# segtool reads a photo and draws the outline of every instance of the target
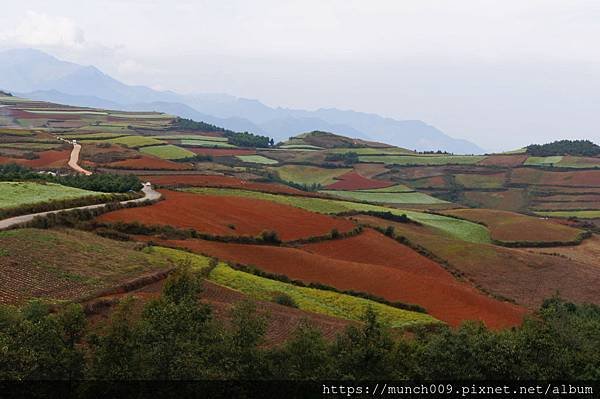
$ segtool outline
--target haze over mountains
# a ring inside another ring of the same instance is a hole
[[[84,66],[60,60],[39,50],[27,49],[16,49],[0,52],[0,87],[24,97],[73,105],[132,110],[155,110],[203,121],[239,131],[248,131],[274,137],[278,142],[300,133],[313,130],[329,131],[348,136],[384,142],[411,149],[422,150],[444,150],[456,153],[483,153],[483,149],[468,141],[450,137],[436,128],[418,120],[397,120],[372,114],[328,108],[312,111],[269,107],[257,100],[240,98],[224,94],[203,94],[183,95],[170,91],[157,91],[147,87],[127,85],[112,78],[93,66]]]

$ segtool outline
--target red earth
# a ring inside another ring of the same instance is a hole
[[[479,162],[478,161],[478,165],[491,166],[499,166],[514,167],[522,164],[527,159],[528,155],[524,154],[516,154],[514,155],[495,155],[489,156]]]
[[[394,185],[395,183],[388,181],[378,180],[367,178],[355,172],[351,171],[336,178],[337,182],[326,186],[326,189],[333,190],[362,190],[382,188],[388,187]]]
[[[0,157],[0,164],[16,163],[17,164],[33,168],[59,168],[66,167],[71,151],[70,149],[60,151],[50,150],[37,153],[39,158],[31,160],[19,158]]]
[[[148,225],[170,225],[181,228],[192,228],[205,233],[224,236],[256,236],[265,230],[276,231],[281,240],[290,241],[329,234],[335,228],[341,233],[353,230],[355,226],[353,222],[343,219],[310,212],[299,208],[258,199],[237,197],[196,194],[165,190],[160,190],[166,199],[150,206],[118,210],[101,216],[97,220],[105,222],[138,222]]]
[[[190,174],[182,174],[178,175],[175,174],[171,175],[142,176],[143,179],[162,186],[182,186],[205,187],[230,188],[238,188],[248,190],[259,191],[271,193],[276,193],[305,195],[305,192],[284,185],[249,181],[230,176],[220,175]]]
[[[193,167],[187,163],[180,163],[144,155],[140,156],[142,157],[129,159],[122,161],[113,162],[105,165],[104,166],[111,168],[136,169],[139,170],[189,170]]]
[[[481,320],[489,327],[497,329],[518,325],[526,312],[524,308],[486,296],[467,284],[458,281],[439,265],[391,239],[371,230],[358,236],[346,239],[307,245],[302,248],[280,247],[260,245],[230,244],[200,240],[164,240],[163,244],[184,248],[231,262],[254,266],[267,272],[286,275],[290,278],[332,286],[342,290],[351,290],[369,293],[389,300],[422,305],[433,316],[455,327],[465,320]]]

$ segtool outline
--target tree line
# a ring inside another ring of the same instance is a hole
[[[266,148],[274,145],[274,140],[268,137],[247,132],[235,132],[231,130],[216,126],[208,123],[195,121],[191,119],[181,118],[177,118],[173,126],[175,129],[186,130],[208,132],[218,132],[223,133],[223,136],[228,138],[230,144],[241,147]]]
[[[527,154],[534,156],[556,156],[563,155],[586,156],[595,156],[600,155],[600,146],[589,140],[561,140],[541,145],[535,144],[527,146],[526,149]]]
[[[593,305],[577,305],[555,298],[548,299],[535,314],[527,318],[521,326],[501,331],[492,331],[477,323],[466,323],[456,329],[444,327],[434,330],[419,329],[400,337],[382,325],[373,311],[366,311],[363,323],[350,326],[333,341],[327,340],[309,322],[302,322],[282,346],[264,345],[269,318],[249,302],[243,302],[233,308],[227,325],[215,318],[210,306],[197,302],[202,280],[186,267],[180,267],[165,282],[162,295],[141,307],[132,299],[125,299],[113,310],[109,323],[90,329],[81,305],[69,304],[56,313],[37,301],[20,308],[0,306],[0,379],[9,380],[51,379],[76,381],[81,379],[102,380],[221,380],[225,379],[248,380],[535,380],[598,380],[600,376],[600,307]]]
[[[137,191],[141,190],[142,186],[138,177],[134,175],[102,174],[93,174],[88,176],[82,175],[56,175],[45,173],[41,173],[16,164],[9,164],[5,165],[0,165],[0,181],[14,181],[33,180],[49,182],[82,189],[93,191],[112,193],[124,193],[130,191]]]

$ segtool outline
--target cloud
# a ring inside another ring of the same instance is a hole
[[[32,11],[27,11],[26,15],[16,27],[12,33],[6,33],[0,37],[4,36],[4,41],[17,46],[66,48],[80,50],[88,46],[85,38],[84,31],[76,25],[74,21],[68,18],[60,16],[53,16]]]

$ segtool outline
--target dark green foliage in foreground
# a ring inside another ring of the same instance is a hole
[[[600,146],[588,140],[559,140],[551,143],[540,145],[535,144],[527,146],[526,149],[527,154],[534,156],[554,156],[563,155],[586,156],[593,156],[600,155]]]
[[[497,332],[488,330],[480,324],[468,323],[457,329],[441,328],[434,331],[418,330],[409,337],[396,337],[382,325],[373,311],[368,310],[361,325],[353,325],[331,342],[325,341],[320,332],[304,321],[285,344],[276,347],[264,346],[268,322],[264,313],[257,313],[252,303],[244,302],[235,307],[227,327],[211,315],[211,308],[197,301],[200,279],[186,267],[182,267],[167,279],[162,297],[146,304],[141,312],[135,310],[136,302],[132,299],[123,300],[112,314],[110,322],[97,332],[85,334],[86,322],[80,305],[68,305],[54,315],[38,302],[33,302],[23,308],[0,307],[0,379],[167,379],[347,379],[490,380],[545,380],[600,379],[600,307],[593,305],[576,305],[554,298],[546,301],[536,315],[527,319],[521,327]]]
[[[139,178],[133,175],[95,174],[89,176],[81,175],[75,175],[53,176],[49,174],[38,173],[30,169],[14,164],[9,164],[5,165],[0,165],[0,181],[36,180],[55,183],[77,188],[101,192],[122,193],[130,191],[139,191],[142,187]]]

